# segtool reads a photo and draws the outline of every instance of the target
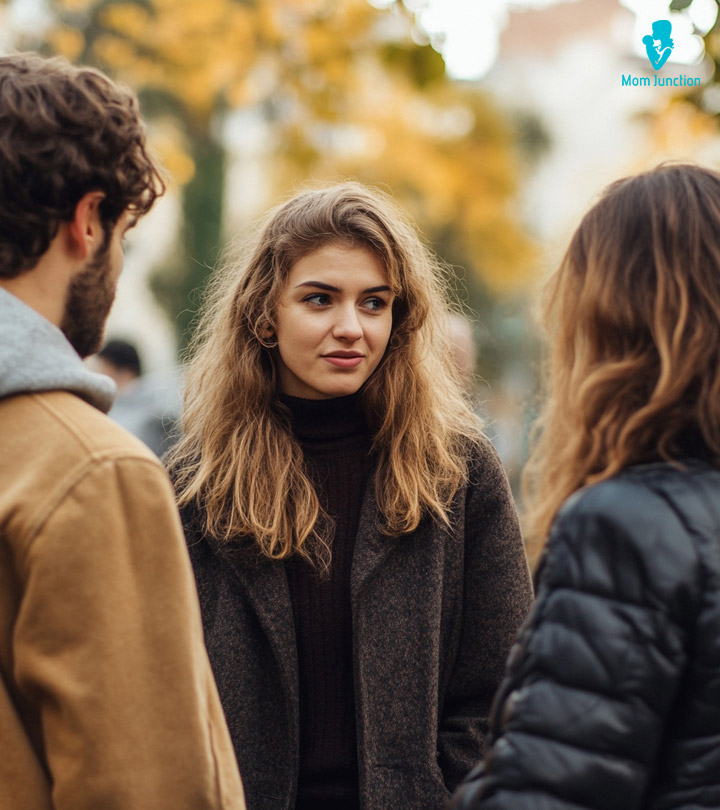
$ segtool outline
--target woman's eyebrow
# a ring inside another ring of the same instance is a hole
[[[313,287],[332,292],[343,292],[340,288],[324,283],[316,281],[307,281],[296,285],[296,288],[305,287]],[[387,284],[369,288],[362,291],[363,294],[380,292],[391,291],[391,289]]]
[[[340,288],[335,287],[321,282],[315,281],[307,281],[296,285],[296,288],[305,287],[315,287],[323,290],[335,292],[341,292]]]

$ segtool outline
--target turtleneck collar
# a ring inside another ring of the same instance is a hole
[[[306,441],[333,441],[359,435],[368,435],[369,431],[358,392],[352,395],[327,399],[305,399],[279,393],[279,401],[290,410],[293,420],[293,430],[298,439]]]

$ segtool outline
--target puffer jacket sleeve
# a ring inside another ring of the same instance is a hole
[[[516,510],[507,479],[497,454],[488,440],[475,447],[466,497],[464,535],[463,619],[458,652],[440,717],[438,735],[438,758],[449,790],[455,788],[484,751],[492,699],[503,677],[505,662],[520,627],[531,607],[533,598],[532,586]]]
[[[555,521],[538,575],[538,599],[510,655],[506,677],[495,701],[491,725],[492,745],[484,762],[469,775],[452,800],[451,810],[635,810],[643,806],[665,725],[687,658],[688,634],[698,612],[700,566],[690,533],[668,500],[640,482],[612,479],[577,493],[566,503]]]

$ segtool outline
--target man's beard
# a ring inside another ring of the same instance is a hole
[[[91,261],[71,282],[67,294],[61,330],[78,354],[84,358],[99,351],[104,333],[105,323],[115,298],[116,286],[111,279],[111,269],[109,260],[110,246],[110,239],[106,238]]]

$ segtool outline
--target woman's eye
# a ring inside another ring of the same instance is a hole
[[[312,305],[313,306],[326,306],[329,302],[329,297],[324,294],[317,293],[305,297],[303,301]]]
[[[367,299],[363,305],[373,311],[379,311],[385,308],[387,304],[384,299],[375,297]]]

